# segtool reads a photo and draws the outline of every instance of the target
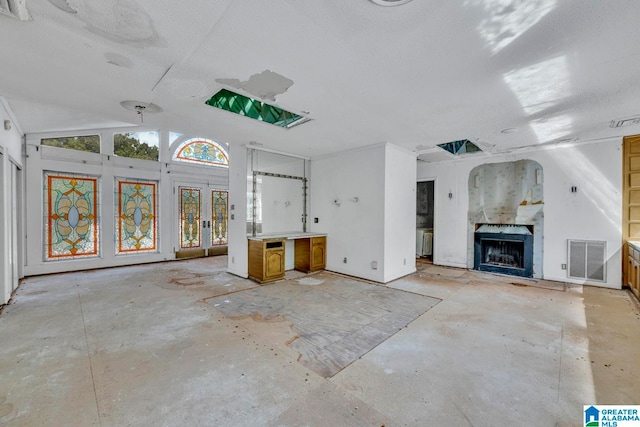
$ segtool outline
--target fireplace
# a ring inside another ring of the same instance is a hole
[[[533,273],[533,226],[529,225],[483,224],[478,224],[474,236],[474,269],[478,270],[524,277],[532,277]]]

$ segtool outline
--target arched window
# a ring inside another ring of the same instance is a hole
[[[176,149],[173,156],[173,160],[201,164],[213,165],[223,167],[229,167],[229,161],[227,152],[221,145],[211,140],[203,138],[191,138],[181,143]]]

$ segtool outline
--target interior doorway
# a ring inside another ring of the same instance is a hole
[[[434,205],[435,197],[434,193],[435,185],[435,180],[429,180],[425,181],[421,181],[417,183],[416,200],[416,257],[433,260],[434,211],[435,213]]]
[[[175,185],[177,229],[176,258],[190,258],[226,254],[228,241],[228,191],[212,187],[206,184],[180,183]]]

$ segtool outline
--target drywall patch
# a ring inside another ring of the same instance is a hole
[[[276,96],[285,93],[294,83],[294,81],[270,70],[266,70],[260,73],[252,75],[247,81],[241,81],[237,79],[215,79],[219,83],[231,86],[238,89],[242,89],[249,94],[265,100],[276,101]]]
[[[167,43],[157,34],[150,16],[136,0],[116,0],[100,2],[88,0],[68,0],[68,5],[78,12],[76,16],[87,24],[86,29],[93,33],[118,43],[139,47],[163,47]]]

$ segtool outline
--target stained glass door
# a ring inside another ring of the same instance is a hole
[[[178,185],[176,189],[178,208],[178,244],[176,248],[177,257],[193,257],[209,255],[215,253],[211,248],[227,246],[228,241],[227,223],[228,219],[228,192],[224,190],[213,189],[205,185]]]

